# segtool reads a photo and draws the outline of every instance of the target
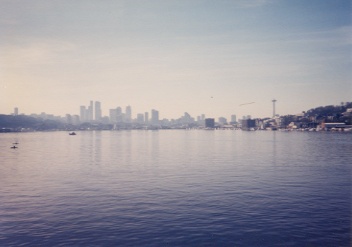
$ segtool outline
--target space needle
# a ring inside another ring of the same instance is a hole
[[[275,104],[277,100],[275,99],[272,100],[273,104],[273,118],[274,118],[276,114],[275,111]]]

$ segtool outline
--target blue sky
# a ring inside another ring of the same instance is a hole
[[[16,105],[25,114],[45,112],[59,115],[79,113],[79,106],[88,104],[89,100],[102,101],[103,115],[108,115],[108,109],[132,105],[133,114],[158,109],[162,118],[177,118],[187,111],[193,116],[205,113],[207,117],[228,117],[232,114],[259,117],[272,116],[272,98],[277,98],[277,114],[295,114],[321,105],[338,104],[344,101],[352,101],[351,38],[351,1],[343,0],[280,1],[276,0],[224,0],[220,1],[194,0],[131,0],[125,1],[113,0],[55,0],[51,1],[37,0],[26,1],[0,0],[0,113],[9,114]],[[250,105],[238,106],[247,102],[256,102]]]

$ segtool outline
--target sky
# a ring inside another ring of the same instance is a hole
[[[187,112],[193,116],[204,114],[208,117],[224,117],[250,115],[254,117],[270,117],[272,113],[272,100],[276,99],[276,113],[281,115],[294,114],[320,106],[335,105],[352,100],[352,0],[148,0],[0,0],[0,114],[11,114],[16,106],[20,113],[28,114],[45,112],[53,115],[78,114],[80,105],[89,105],[90,100],[101,101],[103,115],[109,115],[109,109],[131,105],[133,116],[155,109],[159,110],[160,118],[177,118]],[[250,102],[254,104],[241,105]]]

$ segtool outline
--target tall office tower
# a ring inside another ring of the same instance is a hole
[[[113,123],[117,123],[117,109],[111,109],[109,110],[109,114],[110,122]]]
[[[96,121],[100,121],[102,117],[101,104],[99,101],[96,101],[95,104],[95,119]]]
[[[116,114],[117,118],[116,116],[117,122],[121,123],[122,121],[123,123],[123,119],[122,108],[121,107],[117,107],[116,110]]]
[[[157,111],[158,110],[152,109],[151,114],[151,123],[154,125],[158,125],[159,123],[159,112]]]
[[[126,122],[130,123],[132,119],[132,113],[131,106],[128,106],[127,105],[125,114]]]
[[[231,115],[231,121],[232,123],[236,123],[237,121],[236,115]]]
[[[90,101],[90,104],[88,108],[88,119],[86,120],[91,121],[93,120],[93,101]]]
[[[87,110],[85,106],[80,106],[80,121],[82,122],[86,122],[87,120],[87,116],[86,114]]]
[[[205,114],[201,114],[201,120],[205,120]]]
[[[86,107],[85,120],[85,122],[90,122],[91,121],[89,115],[90,117],[90,112],[89,107]]]
[[[247,115],[246,119],[251,119],[251,115]]]
[[[149,121],[149,114],[150,113],[146,112],[144,114],[144,120],[147,125]]]
[[[14,116],[17,116],[18,114],[18,107],[15,107],[14,110]]]

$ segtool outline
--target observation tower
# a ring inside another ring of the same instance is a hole
[[[272,100],[273,104],[273,118],[274,118],[276,114],[275,109],[275,104],[277,100],[275,99]]]

